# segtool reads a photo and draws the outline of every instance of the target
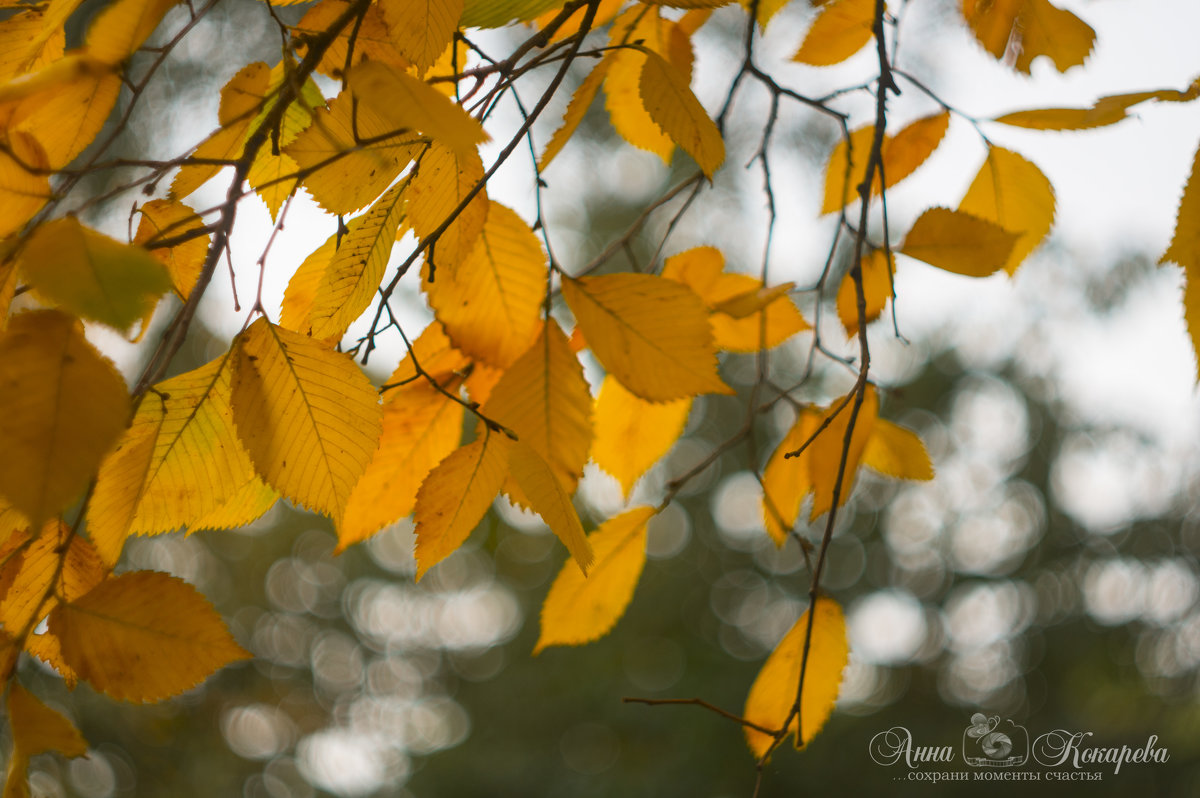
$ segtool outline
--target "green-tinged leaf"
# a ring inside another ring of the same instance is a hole
[[[848,662],[849,646],[842,609],[834,600],[818,596],[812,623],[812,632],[806,665],[804,661],[805,641],[808,636],[809,612],[804,614],[778,644],[764,664],[750,690],[742,717],[766,729],[779,729],[790,716],[787,732],[794,735],[795,747],[804,748],[821,729],[832,712],[839,692],[843,670]],[[748,744],[756,757],[762,757],[770,748],[772,737],[746,726],[745,731]],[[804,670],[804,687],[800,702],[800,724],[791,712],[796,700],[802,666]]]
[[[1035,165],[1014,152],[993,146],[962,201],[958,210],[995,223],[1007,230],[1019,234],[1004,265],[1005,270],[1011,276],[1048,234],[1055,218],[1055,195],[1049,180]]]
[[[232,402],[236,428],[259,474],[269,485],[302,506],[338,518],[353,488],[375,452],[381,432],[381,410],[378,397],[364,373],[347,357],[311,339],[270,323],[261,317],[236,342]]]
[[[56,310],[27,312],[14,317],[0,342],[0,452],[0,493],[37,528],[43,521],[62,510],[83,490],[108,449],[116,442],[129,416],[129,401],[124,382],[110,361],[100,355],[85,339],[79,321]]]
[[[251,656],[236,643],[210,602],[189,584],[168,574],[146,571],[133,571],[108,579],[78,599],[56,607],[49,616],[49,631],[60,640],[64,660],[78,675],[100,691],[120,700],[154,702],[185,692],[223,666]]]
[[[679,146],[691,155],[706,176],[710,178],[725,160],[725,148],[719,130],[692,92],[689,86],[671,64],[654,52],[646,51],[640,79],[639,90],[643,105],[653,121]]]
[[[587,575],[569,562],[565,564],[554,581],[541,609],[541,631],[533,652],[537,654],[546,647],[556,645],[579,645],[596,640],[608,633],[623,614],[631,599],[645,563],[646,525],[655,512],[653,507],[636,507],[608,520],[586,538],[595,556],[595,561]]]
[[[923,213],[914,223],[898,252],[947,271],[974,277],[987,276],[1005,267],[1021,234],[1009,231],[995,223],[966,213],[945,208],[931,208]]]

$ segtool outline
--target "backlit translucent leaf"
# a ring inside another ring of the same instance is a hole
[[[595,12],[592,26],[593,30],[609,23],[616,15],[624,4],[626,0],[600,0]],[[576,10],[555,32],[549,41],[556,42],[573,35],[578,32],[585,16],[586,6]],[[552,8],[539,16],[533,23],[540,29],[545,29],[558,15],[562,8]]]
[[[58,606],[49,616],[49,631],[60,639],[64,659],[73,670],[97,689],[116,699],[145,702],[157,701],[186,691],[223,666],[251,656],[236,643],[210,602],[189,584],[168,574],[146,571],[133,571],[108,579],[77,600]]]
[[[903,128],[893,136],[884,135],[881,152],[885,182],[881,183],[879,171],[875,173],[872,196],[880,196],[881,184],[889,189],[908,177],[937,149],[948,127],[949,112],[943,112],[916,120]],[[858,190],[864,180],[874,136],[874,125],[868,125],[851,132],[849,148],[844,138],[836,144],[827,162],[822,213],[831,213],[860,198]],[[851,161],[847,179],[847,152]]]
[[[349,80],[359,104],[375,112],[393,130],[409,129],[419,131],[433,140],[444,145],[460,157],[466,157],[488,138],[481,125],[462,108],[428,84],[385,63],[365,61],[352,70]]]
[[[267,483],[301,506],[336,517],[340,515],[352,489],[374,454],[381,432],[381,410],[377,395],[362,371],[346,355],[333,351],[312,339],[274,325],[260,317],[236,343],[232,400],[236,428],[257,470]]]
[[[35,137],[41,145],[51,168],[64,168],[93,141],[102,128],[116,102],[122,84],[118,75],[108,71],[88,70],[78,75],[71,81],[48,92],[24,100],[13,110],[9,125],[10,129],[21,130]]]
[[[510,446],[509,467],[512,477],[533,511],[537,513],[566,547],[582,572],[586,573],[593,560],[593,552],[587,540],[567,489],[557,476],[553,467],[530,445],[523,440],[517,440]]]
[[[179,0],[117,0],[100,12],[89,27],[85,41],[89,53],[95,57],[113,64],[122,61],[139,48],[155,29],[165,14]]]
[[[312,335],[319,339],[340,338],[352,322],[370,306],[383,277],[405,208],[404,182],[390,188],[380,197],[350,233],[344,237],[323,274],[315,295],[310,315]]]
[[[889,270],[884,249],[875,249],[862,256],[861,270],[865,303],[865,312],[864,321],[868,323],[879,317],[892,295],[892,276],[895,270]],[[857,335],[858,328],[857,291],[851,275],[848,271],[840,283],[836,302],[838,315],[849,336]]]
[[[484,169],[478,153],[473,151],[461,156],[436,142],[423,154],[410,182],[409,195],[409,222],[419,238],[424,239],[433,234],[475,186],[483,180]],[[437,239],[432,251],[426,250],[426,258],[434,264],[436,270],[441,267],[454,268],[471,253],[486,222],[490,206],[485,189],[481,189],[458,216]]]
[[[623,614],[629,603],[645,563],[646,525],[655,512],[653,507],[636,507],[609,520],[587,537],[595,556],[595,561],[587,575],[569,562],[563,566],[551,587],[541,608],[541,632],[533,651],[534,655],[551,645],[580,645],[598,639],[608,633]]]
[[[800,457],[786,458],[785,454],[796,451],[806,444],[817,430],[821,420],[820,413],[810,408],[805,408],[800,411],[794,424],[770,456],[763,473],[763,516],[766,530],[778,547],[782,546],[791,532],[797,519],[804,500],[808,494],[812,492],[813,486],[808,464],[807,449]]]
[[[310,336],[312,329],[311,316],[317,293],[323,282],[325,273],[336,254],[339,242],[356,229],[364,215],[350,220],[346,230],[332,234],[321,246],[309,254],[293,274],[285,290],[280,309],[280,326]]]
[[[440,462],[427,476],[418,491],[414,511],[418,579],[434,565],[458,549],[483,517],[503,484],[509,468],[509,452],[513,442],[501,433],[484,431],[474,442],[456,450]]]
[[[598,466],[618,480],[627,498],[637,480],[669,451],[684,430],[692,403],[690,397],[667,402],[651,403],[629,392],[613,375],[606,375],[595,403],[595,435],[591,455]]]
[[[76,217],[65,217],[38,226],[21,253],[21,269],[27,281],[42,296],[83,317],[125,330],[151,310],[160,295],[171,288],[170,277],[163,265],[141,246],[124,244],[80,225]]]
[[[544,170],[562,149],[580,125],[607,75],[614,58],[611,53],[597,64],[575,91],[565,112],[562,125],[557,129],[546,146],[539,164],[539,169]]]
[[[7,702],[14,747],[19,756],[28,757],[51,751],[57,752],[69,757],[77,757],[87,755],[87,744],[81,734],[69,720],[58,712],[48,707],[17,683],[13,683],[7,698]]]
[[[1046,0],[962,0],[963,15],[979,43],[997,59],[1008,61],[1019,71],[1029,75],[1032,61],[1040,55],[1048,56],[1060,73],[1071,67],[1082,64],[1092,49],[1095,38],[1094,30],[1073,13],[1056,7]]]
[[[0,83],[9,80],[21,74],[42,68],[63,55],[65,42],[65,33],[58,20],[49,19],[44,10],[31,9],[19,11],[0,22]]]
[[[13,318],[0,342],[0,452],[0,493],[35,526],[67,506],[84,488],[110,446],[115,443],[129,417],[129,402],[124,382],[110,361],[101,356],[85,339],[79,321],[56,310],[26,312]]]
[[[458,349],[491,365],[505,367],[517,359],[531,344],[540,327],[540,312],[546,289],[547,262],[538,239],[515,211],[492,201],[482,231],[469,254],[457,266],[436,269],[431,283],[427,265],[423,287],[436,317]]]
[[[691,90],[687,82],[665,59],[652,52],[646,54],[639,85],[640,96],[647,113],[673,141],[691,156],[709,179],[725,159],[725,147],[719,131]]]
[[[777,346],[796,333],[810,328],[793,303],[786,295],[786,290],[769,297],[763,294],[774,289],[765,289],[762,282],[747,275],[724,272],[724,255],[714,247],[696,247],[666,259],[661,276],[686,284],[700,297],[712,312],[710,318],[714,339],[718,348],[727,351],[752,352]],[[762,307],[766,308],[764,321]]]
[[[808,476],[812,483],[814,498],[809,520],[814,520],[831,509],[844,451],[847,455],[839,493],[838,506],[844,505],[852,491],[865,446],[871,435],[878,413],[878,398],[874,387],[867,383],[862,403],[856,418],[848,449],[846,451],[846,435],[851,419],[854,402],[852,394],[834,400],[822,414],[821,421],[832,419],[802,455],[808,459]],[[841,407],[848,397],[850,402]]]
[[[800,710],[802,727],[793,716],[787,732],[795,735],[796,748],[803,748],[819,732],[832,712],[839,691],[843,671],[848,661],[849,647],[842,608],[829,597],[817,597]],[[763,665],[750,690],[742,717],[765,728],[780,729],[796,701],[808,624],[807,611],[783,638]],[[757,758],[764,756],[773,738],[746,726],[747,742]]]
[[[340,80],[346,71],[351,35],[354,39],[354,49],[349,66],[353,66],[366,59],[384,62],[400,68],[408,68],[409,61],[398,46],[379,4],[370,4],[361,18],[361,24],[355,22],[345,27],[327,48],[317,68],[318,73]],[[339,19],[350,7],[350,0],[322,0],[310,8],[293,30],[294,34],[301,36],[314,36],[323,34],[335,20]],[[308,49],[302,46],[298,51],[303,55]]]
[[[203,227],[203,220],[188,206],[176,200],[156,199],[139,206],[141,217],[134,241],[137,245],[149,245],[151,254],[167,268],[175,291],[182,298],[186,298],[194,286],[206,256],[211,236],[206,233],[170,247],[153,247],[156,242],[176,238]]]
[[[665,163],[669,163],[676,145],[650,115],[643,104],[640,87],[643,71],[647,58],[646,53],[639,49],[616,49],[610,54],[611,62],[604,83],[606,106],[612,126],[631,145],[658,155]],[[640,40],[643,47],[656,52],[666,52],[668,35],[664,31],[665,24],[654,11],[647,13],[642,8],[632,8],[622,14],[612,26],[609,44],[616,46]]]
[[[998,224],[966,213],[945,208],[931,208],[923,213],[914,223],[898,252],[945,270],[968,276],[983,277],[1005,267],[1021,234],[1009,231]]]
[[[1180,202],[1174,233],[1169,247],[1162,257],[1160,263],[1172,261],[1184,268],[1184,317],[1197,359],[1197,375],[1200,380],[1200,149],[1194,157],[1192,169]]]
[[[624,273],[562,281],[562,293],[601,365],[633,393],[649,401],[668,401],[705,393],[733,393],[718,377],[714,343],[705,306],[693,291],[675,281],[653,275]]]
[[[46,523],[37,537],[32,539],[22,531],[8,541],[0,555],[0,585],[8,586],[0,600],[0,622],[6,631],[15,636],[29,633],[50,608],[45,602],[56,593],[71,600],[91,589],[105,576],[105,569],[93,545],[81,537],[71,535],[69,527],[56,519]]]
[[[877,419],[862,454],[862,464],[880,473],[893,478],[926,481],[934,477],[934,470],[928,454],[919,437],[912,431],[882,419]]]
[[[381,0],[380,7],[388,29],[393,33],[395,43],[416,68],[418,76],[423,75],[450,43],[463,11],[463,0]]]
[[[529,349],[509,367],[494,388],[482,410],[483,415],[511,430],[551,465],[556,476],[569,493],[573,493],[583,471],[592,441],[592,399],[580,362],[570,348],[566,336],[552,319]]]
[[[1038,167],[1014,152],[993,146],[959,206],[958,210],[992,222],[1019,235],[1004,266],[1005,270],[1011,275],[1048,234],[1055,218],[1055,196],[1051,184]]]
[[[30,165],[40,168],[49,168],[48,161],[39,144],[27,134],[17,131],[15,136],[10,132],[8,144],[18,158],[0,149],[0,239],[20,230],[45,204],[51,195],[48,177],[31,173],[22,164]]]
[[[515,20],[527,21],[550,9],[561,7],[565,0],[465,0],[461,24],[464,27],[500,28]]]
[[[818,66],[825,66],[837,64],[851,57],[871,41],[875,7],[875,0],[835,0],[823,6],[798,51],[793,57],[793,61]]]
[[[248,480],[220,507],[191,524],[188,529],[189,533],[204,530],[215,530],[232,529],[248,525],[262,516],[271,509],[279,497],[278,493],[255,474]]]
[[[144,397],[120,444],[103,463],[88,513],[88,530],[109,563],[114,564],[127,534],[156,534],[190,527],[228,502],[254,475],[254,467],[235,430],[231,405],[233,358],[225,355],[199,368],[159,383]]]

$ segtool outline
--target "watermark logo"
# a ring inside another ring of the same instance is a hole
[[[965,763],[974,767],[1011,767],[1022,766],[1028,761],[1030,753],[1030,739],[1026,728],[1007,719],[1002,724],[999,716],[986,716],[982,713],[975,713],[971,718],[970,724],[964,732],[962,740],[962,752]]]

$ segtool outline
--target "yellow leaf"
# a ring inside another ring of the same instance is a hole
[[[385,395],[385,406],[393,401],[393,394],[396,402],[400,402],[399,396],[405,386],[419,377],[418,365],[423,372],[445,387],[454,378],[472,374],[471,361],[462,353],[453,347],[441,324],[433,320],[411,344],[411,351],[398,365],[396,369],[384,383],[389,388]]]
[[[277,326],[260,317],[240,338],[235,353],[232,404],[236,428],[257,470],[268,484],[301,506],[338,518],[352,489],[374,454],[381,432],[381,410],[376,393],[361,370],[345,355],[335,352],[312,339]]]
[[[129,402],[124,382],[110,361],[100,355],[85,339],[79,321],[56,310],[27,312],[14,317],[0,343],[0,451],[6,453],[0,461],[0,493],[36,527],[68,505],[82,491],[111,445],[115,443],[129,417]]]
[[[640,76],[639,91],[644,106],[651,119],[675,142],[691,156],[709,179],[724,160],[725,154],[724,144],[719,131],[691,90],[688,84],[667,61],[655,53],[647,51]]]
[[[529,348],[540,327],[540,312],[546,289],[547,261],[537,238],[515,211],[492,201],[481,234],[464,260],[455,266],[435,269],[431,282],[428,264],[423,273],[423,287],[435,315],[456,347],[468,355],[493,366],[507,367]]]
[[[861,270],[865,303],[865,314],[864,321],[868,323],[879,317],[893,293],[894,261],[893,268],[889,270],[887,260],[883,249],[875,249],[862,256]],[[852,276],[847,272],[840,284],[836,302],[838,315],[849,336],[857,335],[858,328],[857,292]]]
[[[821,421],[821,415],[809,407],[800,411],[795,422],[787,434],[772,453],[763,472],[763,516],[766,530],[777,546],[783,546],[797,519],[804,499],[814,489],[808,463],[807,450],[798,457],[786,458],[785,454],[795,451],[808,442],[816,432]]]
[[[353,23],[345,27],[327,48],[317,68],[318,72],[335,79],[341,79],[347,66],[347,57],[350,53],[350,40],[353,35],[354,47],[350,67],[366,59],[384,62],[400,68],[408,68],[409,62],[397,45],[398,31],[393,33],[379,4],[370,4],[361,17],[361,24]],[[300,37],[321,35],[350,8],[350,0],[323,0],[311,8],[293,29],[293,34]],[[297,49],[302,55],[307,51],[307,46]],[[301,3],[310,0],[296,0]]]
[[[826,597],[817,597],[806,666],[803,661],[809,616],[807,611],[783,638],[763,665],[750,690],[742,717],[767,729],[779,729],[791,714],[788,734],[794,734],[797,748],[805,747],[821,729],[832,712],[839,690],[843,671],[848,661],[849,646],[843,613],[838,603]],[[773,738],[746,726],[747,742],[756,757],[762,757],[769,749]],[[803,694],[800,701],[800,724],[790,710],[796,702],[802,665],[805,676]]]
[[[218,116],[219,124],[223,127],[233,126],[237,122],[248,121],[259,112],[271,87],[272,69],[263,61],[248,64],[240,69],[221,89]]]
[[[163,16],[179,0],[118,0],[102,10],[89,27],[85,40],[88,52],[93,56],[108,63],[115,64],[124,60],[136,51],[157,27]]]
[[[793,61],[816,66],[827,66],[837,64],[851,57],[866,45],[873,37],[872,25],[874,20],[875,0],[834,0],[823,7],[808,32],[799,50],[793,57]]]
[[[673,400],[705,393],[734,393],[718,376],[714,343],[705,306],[693,291],[675,281],[652,275],[624,273],[577,279],[563,278],[562,292],[594,353],[604,367],[635,395],[652,402]]]
[[[1197,375],[1200,380],[1200,149],[1194,158],[1191,172],[1180,202],[1175,228],[1171,243],[1159,263],[1172,261],[1184,268],[1184,317],[1197,359]]]
[[[685,428],[692,402],[690,397],[669,402],[651,403],[630,393],[613,375],[606,375],[595,403],[595,437],[591,454],[597,465],[618,480],[626,499],[639,478],[670,450]]]
[[[20,131],[11,131],[9,135],[9,144],[12,154],[0,148],[0,240],[19,230],[44,206],[51,195],[49,177],[33,173],[24,167],[50,168],[45,154],[35,139]]]
[[[278,500],[279,494],[264,482],[257,475],[253,475],[220,507],[190,524],[188,528],[188,534],[201,530],[217,530],[238,528],[247,525],[264,515]]]
[[[346,230],[334,233],[319,247],[309,254],[293,274],[285,290],[281,304],[280,325],[295,332],[311,336],[312,326],[311,314],[318,292],[330,264],[337,253],[340,241],[357,228],[364,215],[350,220]]]
[[[790,0],[757,0],[757,23],[764,30],[771,20]],[[741,6],[749,12],[754,6],[756,0],[740,0]]]
[[[563,0],[465,0],[463,14],[460,23],[462,27],[501,28],[515,20],[524,21],[530,20],[549,9],[563,6]]]
[[[570,348],[566,337],[555,321],[550,320],[530,348],[505,371],[481,411],[484,416],[508,428],[550,464],[556,476],[570,494],[582,475],[592,441],[592,399],[580,362]]]
[[[25,131],[39,141],[51,168],[58,169],[66,166],[90,144],[102,128],[117,100],[122,84],[119,76],[113,72],[85,71],[66,84],[46,93],[25,100],[16,106],[9,122],[9,128]]]
[[[235,430],[231,402],[233,358],[226,354],[199,368],[158,384],[145,396],[119,446],[103,461],[88,512],[88,531],[109,564],[115,564],[128,534],[157,534],[189,527],[223,506],[254,477],[254,467]]]
[[[996,223],[964,212],[935,207],[924,212],[914,223],[898,252],[947,271],[974,277],[985,277],[1005,267],[1021,234],[1010,232]]]
[[[636,507],[608,520],[586,538],[595,555],[595,562],[587,576],[569,563],[564,564],[549,591],[541,609],[541,632],[533,651],[535,655],[550,645],[579,645],[596,640],[608,633],[623,614],[631,599],[645,563],[646,525],[655,512],[653,507]]]
[[[949,112],[943,112],[913,121],[893,136],[885,135],[881,149],[884,182],[880,181],[880,172],[876,171],[872,187],[872,196],[880,196],[882,186],[890,188],[908,177],[936,150],[948,128]],[[844,138],[836,144],[827,163],[822,214],[836,211],[860,198],[859,186],[864,182],[875,131],[873,124],[854,130],[850,135],[849,148]],[[849,174],[847,178],[847,153],[850,157]]]
[[[959,206],[958,210],[995,223],[1019,235],[1004,266],[1007,273],[1011,275],[1048,234],[1055,218],[1055,196],[1051,184],[1038,167],[1014,152],[994,146],[989,148],[988,156]]]
[[[934,470],[928,454],[919,437],[912,431],[882,419],[877,419],[862,454],[862,464],[891,478],[926,481],[933,478]]]
[[[78,676],[62,659],[60,643],[56,637],[48,632],[38,634],[30,634],[26,641],[25,651],[32,656],[36,657],[54,669],[68,688],[73,690],[78,682]]]
[[[675,147],[674,142],[651,117],[643,104],[640,87],[643,70],[647,57],[644,49],[614,49],[610,55],[611,61],[604,83],[606,106],[613,128],[631,145],[658,155],[665,163],[669,163]],[[623,13],[613,25],[609,43],[616,48],[631,42],[641,41],[643,47],[659,52],[665,52],[667,36],[663,32],[663,24],[656,14],[635,7]]]
[[[313,116],[313,121],[284,151],[309,175],[303,179],[303,185],[322,208],[332,214],[350,214],[368,205],[390,185],[417,152],[417,138],[411,130],[398,129],[366,103],[358,102],[353,84],[348,91],[343,91],[325,108],[318,109]]]
[[[324,272],[315,295],[310,315],[312,336],[319,339],[340,338],[352,322],[370,306],[384,274],[405,208],[404,193],[406,183],[399,183],[381,196],[349,234],[345,236]]]
[[[48,63],[34,72],[25,73],[5,82],[0,82],[0,121],[8,122],[11,114],[22,100],[44,101],[50,99],[54,93],[63,89],[85,76],[98,76],[111,72],[113,67],[87,51],[76,50]]]
[[[1072,66],[1081,65],[1091,51],[1095,38],[1094,30],[1073,13],[1056,7],[1046,0],[962,0],[963,15],[979,43],[997,59],[1009,60],[1009,54],[1013,53],[1011,65],[1023,74],[1030,74],[1030,65],[1036,57],[1043,55],[1050,57],[1059,72],[1064,72]]]
[[[49,616],[49,631],[60,639],[64,661],[81,677],[97,689],[119,700],[147,702],[161,700],[190,689],[222,666],[251,657],[232,637],[210,602],[186,582],[167,574],[136,570],[110,578],[76,600],[58,606]]]
[[[421,578],[431,567],[458,549],[483,517],[503,484],[508,472],[511,441],[501,433],[486,431],[478,439],[448,455],[428,474],[417,493],[414,511],[416,539],[417,579]]]
[[[531,507],[565,545],[581,571],[585,574],[593,559],[593,553],[566,488],[556,475],[555,470],[538,452],[534,447],[522,440],[517,440],[510,446],[509,465],[511,475]]]
[[[388,29],[393,33],[395,44],[415,67],[419,76],[424,75],[450,43],[463,11],[463,0],[381,0],[380,9]]]
[[[134,241],[135,245],[150,245],[150,254],[166,267],[171,278],[174,289],[180,297],[186,299],[194,286],[206,257],[211,235],[206,233],[170,247],[153,247],[156,243],[181,236],[204,227],[203,221],[190,207],[176,200],[160,199],[150,201],[138,207],[141,217]]]
[[[64,561],[64,555],[58,549],[66,543],[69,531],[59,520],[51,520],[44,525],[40,533],[34,537],[25,532],[18,533],[8,540],[0,557],[0,585],[5,586],[0,601],[0,623],[9,634],[15,637],[28,633],[46,612],[45,603],[52,595],[52,589],[60,566]]]
[[[462,108],[428,84],[402,71],[381,62],[365,61],[352,69],[349,78],[349,83],[360,105],[376,113],[393,130],[416,130],[447,147],[461,158],[468,157],[478,145],[490,139],[480,124]]]
[[[853,393],[836,400],[822,413],[821,422],[830,422],[803,453],[808,461],[808,476],[812,483],[814,499],[810,514],[811,521],[832,509],[834,489],[837,484],[844,451],[847,455],[839,493],[838,506],[844,505],[853,489],[863,452],[872,433],[878,412],[878,399],[874,387],[867,383],[862,404],[857,415],[847,452],[846,437],[854,404]]]
[[[597,29],[611,21],[616,15],[624,4],[626,0],[601,0],[595,11],[592,26],[593,30]],[[587,8],[583,7],[576,10],[555,32],[550,39],[551,43],[560,41],[577,33],[581,27]],[[540,29],[545,29],[559,14],[562,8],[554,8],[539,15],[533,23]]]
[[[23,274],[38,294],[85,318],[126,330],[150,311],[160,295],[171,288],[170,277],[163,265],[141,246],[124,244],[80,225],[76,217],[66,217],[39,225],[22,251],[20,261]]]
[[[14,682],[9,692],[7,700],[14,747],[20,756],[29,757],[52,751],[58,752],[68,757],[78,757],[87,755],[87,744],[78,730],[68,719],[58,712],[49,708],[21,686]]]
[[[423,154],[410,182],[409,195],[409,222],[420,239],[431,236],[477,184],[483,181],[484,169],[478,153],[473,150],[462,157],[436,142]],[[490,207],[485,188],[481,189],[426,253],[426,259],[434,263],[434,269],[456,267],[470,254],[484,228]]]
[[[565,111],[562,125],[557,129],[546,146],[539,164],[539,169],[544,171],[562,149],[581,123],[606,77],[615,55],[609,54],[597,64],[575,91]]]
[[[710,322],[717,347],[725,351],[753,352],[777,346],[796,333],[810,328],[793,303],[786,295],[787,288],[765,289],[762,282],[747,275],[724,273],[724,255],[714,247],[697,247],[667,258],[661,276],[684,284],[693,290],[711,310]]]
[[[31,72],[46,66],[63,55],[65,43],[65,33],[60,20],[50,18],[46,10],[21,10],[0,22],[0,82],[7,81],[24,73]]]

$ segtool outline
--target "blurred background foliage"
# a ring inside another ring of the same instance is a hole
[[[75,717],[94,750],[87,760],[37,759],[31,773],[37,794],[80,798],[567,795],[574,796],[750,796],[755,766],[737,725],[699,708],[624,704],[622,697],[699,697],[737,713],[764,657],[804,609],[809,574],[795,540],[778,551],[762,531],[754,474],[790,424],[794,410],[783,400],[758,420],[753,447],[735,447],[695,478],[651,525],[647,567],[626,617],[600,643],[531,656],[539,606],[566,553],[537,519],[498,505],[466,546],[415,586],[411,528],[406,521],[336,558],[329,524],[281,504],[246,530],[130,540],[124,567],[168,570],[192,582],[230,618],[234,635],[257,656],[178,699],[150,707],[115,703],[81,686],[72,693],[36,661],[24,662],[22,679]],[[903,725],[919,745],[955,746],[977,710],[1014,719],[1035,735],[1055,729],[1094,732],[1094,744],[1140,747],[1151,734],[1171,752],[1168,764],[1132,766],[1076,788],[1082,793],[1188,796],[1200,793],[1200,584],[1195,553],[1200,542],[1200,483],[1194,425],[1095,410],[1096,387],[1080,387],[1073,368],[1095,350],[1069,348],[1090,335],[1136,330],[1149,313],[1177,312],[1177,277],[1152,265],[1158,254],[1131,249],[1097,262],[1052,239],[1010,284],[1002,278],[949,291],[954,313],[928,312],[927,285],[898,274],[897,336],[888,314],[870,330],[885,417],[918,430],[938,468],[932,483],[904,484],[864,476],[839,520],[823,587],[846,607],[853,651],[837,713],[806,752],[781,749],[766,766],[762,795],[797,796],[836,786],[870,794],[911,788],[965,796],[1018,789],[1006,784],[901,785],[902,770],[873,764],[867,746],[876,732]],[[557,256],[569,267],[584,263],[635,220],[648,201],[690,173],[682,155],[668,171],[616,139],[599,105],[553,172],[545,199]],[[213,63],[214,50],[275,61],[279,46],[258,4],[221,2],[166,64],[119,148],[164,157],[206,133],[215,114],[215,90],[238,64]],[[761,174],[737,168],[759,133],[733,127],[730,164],[674,231],[666,254],[703,242],[722,246],[737,269],[757,273],[764,226]],[[649,502],[739,428],[756,358],[730,355],[721,371],[741,395],[698,400],[682,442],[636,489]],[[813,116],[781,119],[775,167],[811,223],[823,162],[837,130]],[[853,371],[818,354],[809,333],[770,354],[771,380],[787,387],[812,371],[793,398],[821,403],[847,389]],[[739,14],[720,15],[704,31],[698,89],[707,101],[724,89],[703,62],[732,58]],[[830,302],[802,292],[795,296],[828,348],[853,356]],[[579,505],[594,522],[622,506],[616,483],[590,466]],[[802,262],[823,260],[832,229],[825,225],[802,259],[786,251],[770,280],[814,284]],[[667,232],[677,202],[630,241],[631,262],[649,263]],[[198,331],[175,367],[194,368],[224,344]],[[760,113],[764,98],[751,95],[732,115]],[[123,220],[127,207],[94,209],[97,219]],[[531,200],[518,174],[515,205]],[[1108,378],[1120,383],[1122,362],[1114,358]]]

